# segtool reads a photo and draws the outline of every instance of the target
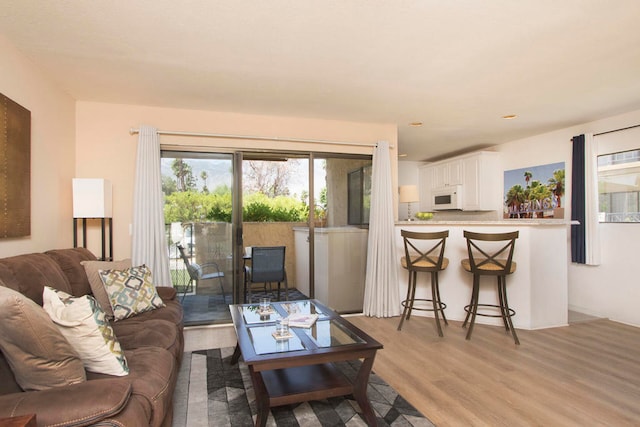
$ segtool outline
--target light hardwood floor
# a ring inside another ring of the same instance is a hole
[[[603,319],[582,322],[563,327],[535,331],[517,330],[522,345],[517,346],[503,328],[476,324],[471,340],[467,342],[460,322],[450,322],[444,330],[444,339],[437,336],[433,319],[415,316],[404,323],[402,332],[396,330],[400,318],[382,319],[359,316],[348,319],[382,343],[385,349],[378,352],[373,370],[438,426],[640,426],[640,329]]]

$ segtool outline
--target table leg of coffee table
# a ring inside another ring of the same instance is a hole
[[[241,355],[241,351],[238,343],[236,346],[234,350],[234,352],[230,361],[231,366],[232,365],[235,365],[238,361]]]
[[[372,356],[364,359],[357,375],[354,385],[354,396],[362,411],[363,416],[367,425],[373,427],[377,426],[377,422],[376,417],[367,395],[367,387],[371,370],[375,359],[375,352]]]
[[[255,371],[252,366],[248,366],[251,377],[256,401],[257,411],[257,415],[255,425],[257,427],[265,427],[270,410],[268,393],[264,382],[260,372]]]

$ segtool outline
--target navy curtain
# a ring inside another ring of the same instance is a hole
[[[571,226],[571,248],[572,262],[586,264],[586,243],[585,204],[585,135],[580,135],[572,138],[573,145],[572,158],[572,190],[571,219],[579,223]]]

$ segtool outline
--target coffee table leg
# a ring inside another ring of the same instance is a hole
[[[367,395],[367,387],[371,370],[375,359],[375,353],[373,356],[364,359],[358,372],[354,386],[354,396],[362,411],[364,419],[368,426],[373,427],[377,426],[377,422],[376,417]]]
[[[241,354],[241,351],[238,343],[236,346],[234,350],[234,352],[230,361],[231,366],[232,365],[235,365],[238,361]]]
[[[257,427],[265,427],[269,413],[269,397],[264,382],[260,373],[254,371],[253,367],[249,365],[249,371],[251,376],[255,397],[256,398],[257,414],[255,425]]]

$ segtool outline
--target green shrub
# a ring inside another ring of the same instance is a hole
[[[204,219],[211,221],[232,222],[232,198],[231,191],[206,194],[192,191],[175,192],[165,197],[165,204],[164,211],[166,223],[177,222],[200,221]],[[254,193],[244,197],[243,221],[252,222],[302,222],[308,219],[309,208],[304,202],[293,197],[287,196],[279,196],[271,198],[261,193]]]

